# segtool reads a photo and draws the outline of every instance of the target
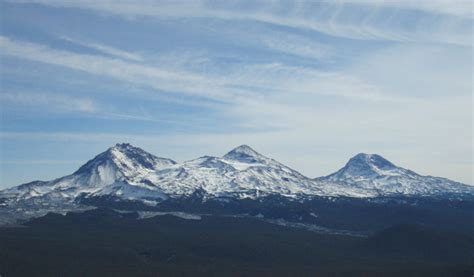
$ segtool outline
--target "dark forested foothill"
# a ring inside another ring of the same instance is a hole
[[[123,213],[108,209],[99,209],[80,213],[70,213],[66,215],[52,214],[31,221],[20,227],[0,229],[0,273],[4,276],[291,276],[471,276],[474,269],[474,237],[466,234],[437,230],[423,225],[409,224],[396,225],[365,237],[321,234],[301,229],[275,225],[251,217],[202,216],[200,220],[185,219],[169,215],[162,215],[140,220],[136,212]]]

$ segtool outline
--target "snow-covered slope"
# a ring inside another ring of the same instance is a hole
[[[189,196],[196,192],[202,193],[205,198],[223,197],[244,198],[257,198],[268,195],[277,194],[285,197],[302,199],[306,197],[321,196],[373,197],[382,196],[438,196],[458,194],[474,196],[474,187],[441,178],[419,175],[409,170],[398,167],[378,155],[358,154],[349,161],[344,168],[329,176],[311,179],[288,167],[270,158],[263,156],[248,146],[244,145],[238,147],[221,157],[206,156],[181,163],[177,163],[170,159],[157,157],[129,144],[117,144],[88,162],[71,175],[47,182],[37,181],[0,191],[0,205],[6,206],[25,205],[41,205],[46,206],[68,204],[76,204],[80,200],[98,197],[105,197],[120,200],[134,200],[153,205],[165,199]]]
[[[161,188],[167,194],[171,196],[189,195],[198,189],[205,192],[209,197],[220,197],[225,196],[241,198],[247,197],[254,198],[270,194],[278,194],[289,197],[295,197],[302,194],[323,194],[315,182],[292,169],[274,160],[261,155],[245,144],[234,149],[222,157],[216,157],[206,156],[169,167],[158,171],[153,175],[149,175],[149,180]]]
[[[474,187],[440,177],[424,176],[418,174],[410,170],[396,166],[382,157],[376,154],[368,154],[360,153],[349,160],[345,166],[336,172],[327,176],[314,179],[318,182],[323,182],[331,187],[334,192],[338,191],[357,196],[366,197],[389,196],[437,196],[461,194],[467,194],[474,195]]]
[[[93,196],[110,195],[123,197],[127,199],[156,198],[166,198],[166,196],[155,186],[144,181],[145,176],[162,168],[177,164],[173,160],[157,157],[129,144],[117,144],[88,162],[71,175],[67,176],[47,182],[37,181],[11,188],[0,192],[0,196],[16,202],[33,201],[49,202],[54,201],[73,201],[80,196]]]

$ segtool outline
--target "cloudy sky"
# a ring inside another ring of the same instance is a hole
[[[247,144],[264,154],[280,161],[310,177],[326,175],[338,169],[352,156],[360,152],[380,154],[395,163],[425,175],[441,176],[473,184],[472,72],[473,14],[471,1],[281,1],[78,1],[1,1],[0,72],[1,76],[0,163],[0,189],[36,179],[46,180],[70,174],[86,161],[117,142],[129,142],[157,155],[181,161],[204,155],[223,155],[237,145]]]

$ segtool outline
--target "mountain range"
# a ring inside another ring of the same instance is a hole
[[[73,174],[49,181],[35,181],[0,191],[0,204],[2,208],[18,214],[42,210],[75,209],[96,199],[106,199],[116,202],[132,202],[151,207],[170,199],[184,199],[199,196],[201,201],[214,200],[222,201],[250,199],[255,200],[271,196],[277,196],[292,200],[304,201],[315,197],[373,199],[384,197],[402,197],[455,198],[474,197],[474,187],[440,177],[424,176],[395,165],[379,155],[373,154],[358,154],[349,160],[345,166],[336,172],[327,176],[315,178],[309,178],[277,161],[260,154],[247,145],[241,145],[221,157],[205,156],[192,160],[179,163],[167,158],[158,157],[127,143],[120,143],[101,153],[82,166]]]

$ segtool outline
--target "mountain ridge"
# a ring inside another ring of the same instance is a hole
[[[241,145],[233,149],[221,157],[205,156],[195,159],[178,163],[171,159],[158,157],[128,143],[118,143],[87,162],[72,174],[49,181],[35,181],[0,191],[0,196],[9,205],[25,202],[42,203],[46,205],[51,201],[73,203],[85,198],[104,197],[111,197],[117,200],[137,201],[150,205],[154,205],[169,198],[188,197],[201,190],[206,198],[227,198],[242,199],[247,198],[256,199],[271,195],[278,195],[289,198],[300,199],[315,197],[343,197],[366,198],[397,196],[447,197],[474,196],[474,187],[444,178],[420,175],[410,170],[399,167],[377,154],[360,153],[351,158],[344,167],[329,175],[315,178],[310,178],[273,159],[264,156],[247,145]]]

